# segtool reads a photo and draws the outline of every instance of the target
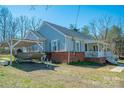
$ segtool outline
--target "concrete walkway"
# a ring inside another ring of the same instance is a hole
[[[124,66],[120,66],[122,65],[118,66],[110,70],[110,71],[115,72],[122,72],[124,70]]]

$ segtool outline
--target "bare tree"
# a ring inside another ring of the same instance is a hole
[[[3,7],[0,11],[0,28],[3,40],[6,40],[7,36],[7,32],[10,32],[8,30],[9,26],[9,24],[8,26],[11,15],[10,11],[6,8]]]
[[[16,38],[17,34],[18,30],[19,32],[18,26],[19,22],[18,24],[18,20],[19,19],[15,18],[12,17],[10,22],[9,25],[9,37],[7,41],[8,45],[9,45],[10,53],[10,65],[12,65],[12,57],[13,53],[12,55],[13,51],[11,50],[13,50],[13,46],[14,44],[13,39]]]
[[[17,33],[20,31],[19,26],[18,20],[19,22],[18,18],[13,18],[10,24],[11,26],[11,30],[12,38],[16,38],[17,37]]]
[[[118,18],[116,26],[116,28],[112,29],[111,34],[111,39],[115,38],[114,39],[113,41],[115,45],[113,50],[115,51],[115,52],[119,57],[124,56],[124,50],[123,52],[124,48],[124,45],[123,47],[124,43],[124,19],[122,18]],[[116,33],[113,32],[117,31],[116,32]],[[115,35],[114,36],[114,34],[115,34]]]
[[[110,26],[111,28],[112,22],[111,24],[112,18],[112,17],[106,15],[98,19],[94,20],[90,23],[91,31],[95,38],[98,40],[98,39],[106,41],[107,40],[107,36],[109,31]]]
[[[11,56],[10,59],[10,66],[12,63],[12,40],[13,36],[12,38],[13,32],[15,32],[15,29],[14,31],[16,23],[13,23],[12,19],[13,19],[11,12],[7,9],[9,8],[2,7],[4,8],[1,8],[0,13],[0,32],[1,30],[2,41],[8,40],[7,41],[7,42],[9,46],[11,55],[9,56]]]
[[[36,19],[35,17],[32,17],[31,21],[30,19],[30,30],[34,31],[38,31],[41,25],[42,21],[41,19]]]
[[[94,20],[90,23],[90,27],[89,25],[90,29],[90,31],[93,36],[97,41],[98,39],[98,31],[96,27],[96,21]]]
[[[102,33],[101,34],[103,38],[101,39],[104,39],[106,42],[107,38],[108,32],[111,25],[111,18],[113,17],[107,16],[103,16],[103,18],[99,19],[99,21],[101,28]]]
[[[26,33],[29,29],[29,23],[30,25],[28,17],[25,16],[21,16],[18,18],[19,22],[19,26],[21,38],[23,38]]]

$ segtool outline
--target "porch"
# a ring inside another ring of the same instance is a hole
[[[85,42],[85,57],[90,58],[104,57],[112,56],[112,53],[110,49],[110,45],[106,43],[99,41],[92,41],[88,42],[89,41]]]

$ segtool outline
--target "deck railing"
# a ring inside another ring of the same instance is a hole
[[[105,57],[106,55],[104,51],[85,51],[85,57]]]
[[[103,51],[85,51],[85,57],[108,57],[112,56],[112,52],[110,51],[105,52]]]
[[[107,51],[109,52],[105,52],[105,56],[108,57],[114,56],[113,55],[111,51]]]

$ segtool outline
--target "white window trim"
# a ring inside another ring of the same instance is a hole
[[[81,42],[76,40],[75,43],[76,48],[75,46],[76,49],[76,53],[77,52],[81,52]],[[79,44],[78,48],[79,48],[77,51],[77,42]],[[80,51],[78,51],[78,50],[79,50]]]
[[[51,51],[54,52],[58,52],[58,40],[51,40]],[[53,49],[53,42],[56,42],[56,51],[54,50]]]

